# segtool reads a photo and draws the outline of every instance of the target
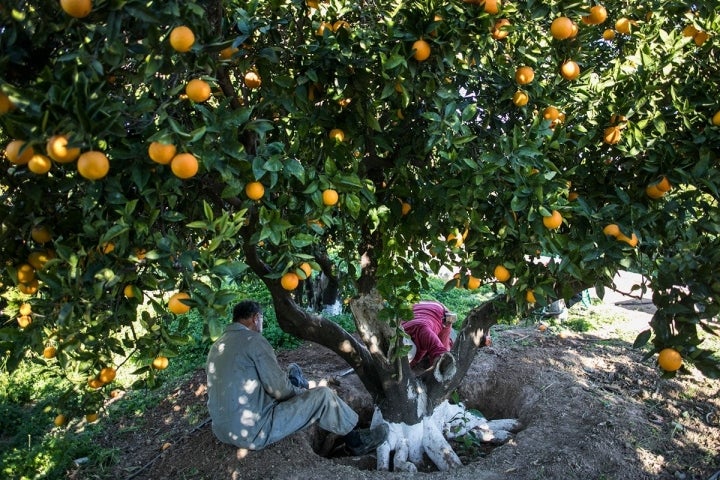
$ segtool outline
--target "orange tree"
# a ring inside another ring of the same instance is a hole
[[[720,21],[712,2],[531,2],[409,1],[357,2],[289,0],[188,2],[65,0],[61,2],[4,1],[0,10],[0,124],[4,144],[0,244],[4,305],[0,339],[9,369],[30,356],[74,379],[80,394],[98,397],[132,353],[151,361],[184,339],[169,332],[168,321],[188,307],[200,310],[209,337],[218,335],[221,315],[236,297],[222,286],[253,271],[271,292],[278,321],[285,331],[329,347],[354,367],[389,421],[417,423],[459,383],[483,337],[501,313],[522,311],[594,286],[601,295],[620,268],[641,272],[658,310],[647,331],[638,335],[637,346],[649,344],[648,357],[668,347],[709,376],[718,376],[717,357],[701,344],[704,336],[715,334],[720,294],[719,192],[720,86],[716,83]],[[470,313],[451,352],[435,368],[439,375],[413,376],[404,357],[399,323],[428,275],[445,267],[459,274],[449,287],[477,287],[477,278],[503,286],[498,297]],[[315,269],[334,273],[326,247],[336,249],[355,297],[351,304],[360,338],[298,305],[296,285]],[[41,359],[45,346],[56,347],[53,358]],[[408,398],[407,391],[423,391],[422,400]],[[22,302],[31,305],[30,314],[19,313]]]

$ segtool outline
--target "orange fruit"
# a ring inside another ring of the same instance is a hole
[[[32,308],[31,304],[27,303],[22,303],[19,308],[19,314],[22,315],[30,315],[32,312]]]
[[[107,254],[111,253],[115,248],[115,244],[112,242],[106,242],[101,245],[101,249],[102,253]]]
[[[551,216],[543,216],[543,223],[546,228],[551,229],[555,229],[559,228],[562,224],[563,218],[559,211],[553,210]]]
[[[254,200],[258,200],[262,198],[264,194],[265,189],[262,183],[258,181],[254,181],[247,184],[245,188],[245,192],[249,199]]]
[[[522,66],[517,68],[515,74],[515,78],[516,82],[520,85],[526,85],[532,82],[534,78],[534,71],[531,67],[527,66]]]
[[[505,282],[509,280],[511,278],[511,274],[509,270],[505,267],[502,265],[497,265],[494,270],[494,276],[497,280],[501,282]]]
[[[505,27],[512,26],[509,20],[505,18],[497,20],[492,28],[491,33],[492,38],[496,40],[503,40],[509,35],[509,31]]]
[[[617,236],[621,234],[621,232],[618,225],[616,224],[607,224],[603,229],[603,233],[606,235],[614,237],[619,237]]]
[[[602,36],[604,40],[605,40],[609,41],[614,39],[615,37],[615,31],[611,29],[605,29]]]
[[[410,204],[406,202],[402,202],[401,207],[401,214],[404,216],[408,214],[411,210],[411,206]]]
[[[208,83],[201,79],[192,79],[187,83],[185,91],[189,99],[197,103],[202,103],[209,99],[211,95],[211,89]]]
[[[60,0],[60,4],[62,9],[69,15],[75,18],[83,18],[87,16],[91,11],[93,6],[92,0]]]
[[[529,97],[528,94],[522,91],[518,90],[513,96],[512,102],[518,107],[522,107],[526,105],[529,101]]]
[[[88,385],[90,388],[97,389],[103,386],[104,384],[99,378],[95,377],[94,378],[90,378],[88,381]]]
[[[92,423],[98,420],[98,414],[96,413],[89,413],[85,415],[85,418],[88,423]]]
[[[28,295],[35,295],[39,288],[39,283],[37,279],[33,279],[33,280],[26,284],[22,283],[18,285],[18,289],[19,289],[21,293]]]
[[[682,357],[680,353],[676,350],[672,348],[664,348],[659,352],[658,361],[659,366],[664,370],[670,372],[677,371],[682,365]]]
[[[615,24],[615,30],[620,33],[625,34],[630,34],[631,32],[631,21],[627,18],[623,17],[619,19],[618,19]]]
[[[28,256],[27,262],[34,267],[37,271],[38,270],[42,269],[46,262],[50,259],[47,252],[41,251],[32,251]]]
[[[417,39],[413,44],[412,49],[414,52],[413,56],[416,60],[421,62],[426,60],[430,57],[431,50],[430,46],[428,42],[422,39]]]
[[[112,382],[116,377],[116,372],[115,368],[111,367],[105,367],[101,369],[98,378],[103,384],[107,384]]]
[[[35,277],[35,269],[29,264],[23,264],[18,267],[17,272],[17,279],[20,283],[27,284],[33,281]]]
[[[692,25],[687,25],[682,31],[682,35],[685,37],[694,37],[698,32],[698,30]]]
[[[7,144],[5,151],[6,158],[12,163],[19,165],[26,165],[35,153],[32,146],[26,146],[26,142],[22,140],[13,140]]]
[[[568,193],[568,201],[574,201],[578,199],[579,197],[579,193],[574,191]]]
[[[526,292],[525,298],[527,302],[532,304],[535,303],[536,303],[536,298],[532,289],[528,289]]]
[[[183,53],[189,51],[192,47],[195,41],[195,36],[192,30],[186,26],[179,26],[172,29],[169,39],[171,47],[178,52]]]
[[[663,191],[659,189],[657,185],[650,185],[646,187],[646,195],[652,199],[658,199],[664,196],[666,192]]]
[[[21,315],[17,317],[17,321],[20,328],[24,329],[28,327],[32,322],[32,317],[28,315]]]
[[[4,92],[0,91],[0,115],[6,114],[7,113],[11,111],[14,107],[14,106],[11,100]]]
[[[36,154],[31,157],[27,164],[28,169],[32,172],[39,175],[46,174],[51,169],[52,163],[49,157],[41,154]]]
[[[350,25],[347,21],[341,20],[337,20],[334,24],[333,22],[332,28],[333,32],[337,32],[342,28],[347,29],[345,30],[350,30]]]
[[[235,47],[230,46],[223,49],[219,52],[219,58],[222,60],[228,60],[232,58],[234,54],[238,52],[240,50],[239,49]]]
[[[152,141],[148,147],[148,155],[150,159],[157,163],[162,164],[169,164],[173,158],[176,154],[176,149],[175,145],[156,141]]]
[[[333,206],[337,204],[339,199],[339,196],[337,191],[333,189],[327,189],[322,192],[322,200],[324,205],[329,206]]]
[[[76,147],[70,148],[67,147],[68,143],[68,137],[65,135],[54,135],[46,143],[46,151],[49,157],[59,163],[69,163],[75,160],[80,154],[80,149]]]
[[[286,290],[291,291],[298,287],[299,282],[299,278],[297,274],[293,272],[286,272],[281,278],[281,286]]]
[[[485,0],[484,2],[481,0],[480,1],[479,3],[484,5],[484,11],[490,15],[494,15],[498,13],[499,12],[499,8],[500,0]]]
[[[169,364],[169,361],[167,357],[160,355],[153,359],[152,363],[152,367],[158,370],[163,370],[167,368]]]
[[[632,247],[636,247],[638,245],[639,241],[635,233],[632,233],[630,238],[621,233],[616,237],[618,241],[621,241],[626,243]]]
[[[189,153],[182,153],[174,156],[170,164],[171,169],[174,175],[182,179],[188,179],[196,175],[199,169],[199,164],[197,158],[193,155]]]
[[[603,135],[603,142],[610,145],[614,145],[620,142],[621,138],[621,129],[617,126],[612,126],[605,128]]]
[[[60,427],[64,426],[67,422],[67,420],[66,416],[62,414],[58,414],[55,418],[53,422],[55,426]]]
[[[344,131],[343,130],[338,128],[333,128],[329,133],[329,138],[333,139],[337,142],[343,142],[345,137]]]
[[[321,22],[318,28],[315,33],[316,36],[320,37],[324,36],[325,31],[332,31],[332,26],[333,25],[328,22]]]
[[[190,299],[190,295],[185,292],[177,292],[170,297],[168,301],[168,309],[171,313],[178,314],[182,314],[186,313],[190,311],[191,307],[180,300],[185,300]]]
[[[42,225],[38,225],[33,227],[31,231],[31,238],[36,242],[40,244],[44,244],[51,241],[51,235],[50,231],[47,226]]]
[[[538,330],[542,332],[546,331],[548,327],[547,326],[546,324],[542,323],[538,325]]]
[[[300,264],[299,268],[304,272],[305,276],[305,278],[310,278],[312,274],[312,269],[311,265],[307,262],[304,262]]]
[[[77,169],[80,175],[89,180],[97,180],[105,177],[109,171],[110,165],[109,161],[106,155],[99,151],[89,151],[80,155],[77,164]]]
[[[311,8],[316,9],[318,8],[319,4],[318,0],[306,0],[306,3],[307,7]]]
[[[590,12],[588,16],[588,20],[589,24],[593,25],[597,25],[601,24],[605,22],[607,18],[607,11],[605,7],[601,5],[596,5],[590,8]]]
[[[563,40],[569,38],[573,35],[573,29],[574,22],[570,18],[563,16],[556,18],[551,22],[550,30],[552,37],[558,40]]]
[[[474,290],[480,287],[481,283],[481,280],[471,275],[470,277],[469,275],[468,281],[467,288],[471,290]]]
[[[123,292],[124,296],[129,299],[134,297],[135,296],[133,286],[130,284],[128,284],[124,287]]]
[[[553,121],[558,119],[560,114],[560,113],[556,107],[553,106],[549,106],[544,109],[543,114],[543,118],[546,120]]]
[[[252,89],[257,88],[261,86],[262,81],[259,75],[254,71],[248,71],[244,77],[244,82],[247,87]]]
[[[660,181],[656,184],[657,189],[664,193],[669,192],[672,188],[672,187],[667,177],[663,176]]]
[[[577,78],[580,74],[580,69],[578,64],[571,60],[569,60],[564,62],[561,66],[560,70],[561,74],[565,79],[569,80],[573,80]]]
[[[46,346],[44,349],[42,354],[44,358],[49,359],[53,359],[56,355],[57,351],[56,347],[52,346]]]
[[[720,126],[720,111],[718,111],[713,115],[712,120],[712,124],[716,126]]]

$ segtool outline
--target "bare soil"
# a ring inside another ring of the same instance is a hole
[[[594,309],[613,309],[626,320],[605,330],[588,333],[567,333],[560,324],[542,331],[530,324],[519,327],[493,327],[494,346],[480,350],[458,394],[468,406],[476,408],[489,418],[519,418],[523,426],[512,439],[499,447],[458,442],[455,446],[465,466],[451,472],[436,472],[431,465],[422,466],[420,474],[409,474],[375,471],[375,456],[326,458],[315,453],[324,433],[314,428],[299,432],[262,451],[246,453],[214,439],[205,408],[206,394],[204,370],[199,370],[155,407],[108,426],[101,447],[118,449],[117,463],[107,468],[114,479],[394,479],[411,478],[476,480],[493,479],[624,479],[660,479],[709,480],[720,468],[720,381],[706,379],[693,371],[672,379],[663,379],[653,360],[641,361],[643,352],[631,349],[626,332],[636,334],[647,327],[652,307],[641,300],[609,296],[599,305],[572,307],[573,317],[593,314]],[[312,343],[295,350],[278,352],[280,364],[299,363],[310,380],[328,382],[368,423],[372,413],[371,401],[355,374],[339,376],[348,366],[331,352]],[[68,474],[72,478],[90,478],[81,468]]]

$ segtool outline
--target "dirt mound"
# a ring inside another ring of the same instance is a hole
[[[114,478],[137,479],[214,478],[233,479],[385,479],[426,477],[434,479],[665,479],[706,480],[720,468],[720,389],[718,383],[693,375],[671,380],[661,379],[653,364],[641,363],[641,353],[612,336],[568,335],[553,329],[495,327],[493,347],[481,349],[457,394],[468,406],[480,410],[487,418],[519,418],[523,426],[510,441],[500,446],[477,445],[472,439],[454,444],[465,466],[452,472],[435,472],[429,464],[414,475],[375,471],[375,457],[325,459],[315,453],[323,438],[322,432],[311,427],[261,451],[246,454],[213,438],[207,418],[204,371],[199,371],[155,408],[135,418],[126,418],[110,429],[103,443],[118,449],[120,462],[112,467]],[[299,363],[310,380],[327,382],[369,422],[373,410],[370,399],[355,374],[341,375],[348,366],[330,351],[316,345],[307,344],[296,350],[278,353],[281,364]],[[80,470],[74,478],[83,478]]]

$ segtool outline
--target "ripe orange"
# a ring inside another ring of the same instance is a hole
[[[11,111],[15,107],[11,100],[4,92],[0,91],[0,115],[6,114]]]
[[[718,111],[713,115],[712,120],[712,124],[716,126],[720,126],[720,111]]]
[[[299,268],[304,272],[305,276],[305,278],[310,278],[312,274],[312,269],[311,265],[307,262],[304,262],[300,264]]]
[[[100,388],[104,385],[102,381],[98,378],[97,377],[93,377],[93,378],[88,379],[88,386],[91,388],[96,389]]]
[[[175,156],[170,163],[171,169],[174,175],[182,179],[188,179],[196,175],[199,169],[199,164],[197,158],[193,155],[189,153],[182,153]]]
[[[148,155],[150,159],[157,163],[162,164],[169,164],[173,158],[176,154],[176,149],[175,145],[156,141],[152,141],[148,147]]]
[[[254,181],[247,184],[245,188],[245,192],[249,199],[254,200],[258,200],[262,198],[264,194],[265,189],[262,183],[258,181]]]
[[[651,198],[653,199],[657,199],[661,198],[667,193],[663,191],[658,188],[658,186],[653,184],[646,187],[646,195]]]
[[[604,40],[605,40],[609,41],[614,39],[615,37],[615,31],[611,29],[605,29],[602,36]]]
[[[615,30],[620,33],[625,34],[630,34],[631,32],[631,21],[627,18],[623,17],[619,19],[618,19],[615,24]]]
[[[344,131],[343,130],[338,128],[333,128],[329,133],[329,138],[333,139],[337,142],[343,142],[345,137]]]
[[[28,315],[21,315],[17,317],[17,321],[20,328],[24,329],[28,327],[32,322],[32,317]]]
[[[500,0],[485,0],[484,2],[481,0],[477,3],[484,4],[484,11],[489,14],[491,15],[495,15],[499,12],[499,8]]]
[[[96,413],[89,413],[85,415],[85,418],[88,423],[92,423],[98,420],[98,414]]]
[[[17,279],[20,283],[27,284],[33,281],[35,277],[35,269],[29,264],[21,264],[17,270]]]
[[[222,60],[228,60],[232,58],[234,54],[238,52],[240,50],[239,49],[235,47],[230,46],[223,49],[219,52],[219,58]]]
[[[526,85],[532,82],[534,78],[534,71],[531,67],[527,66],[522,66],[516,69],[515,78],[516,82],[520,85]]]
[[[412,49],[414,52],[413,56],[416,60],[421,62],[426,60],[430,57],[431,50],[430,46],[428,42],[422,39],[417,39],[413,44]]]
[[[332,31],[332,26],[333,25],[328,22],[321,22],[318,28],[315,32],[315,35],[319,37],[323,37],[326,30],[328,31]]]
[[[580,74],[580,69],[578,64],[571,60],[569,60],[564,62],[561,66],[560,70],[561,74],[565,79],[570,80],[575,80]]]
[[[551,34],[555,39],[559,40],[563,40],[569,38],[573,35],[573,29],[574,22],[569,18],[564,16],[560,16],[562,17],[555,18],[551,24],[550,29]]]
[[[22,283],[18,285],[18,289],[19,289],[21,293],[28,295],[34,295],[38,292],[39,286],[39,282],[37,279],[33,279],[33,280],[26,284]]]
[[[513,103],[518,107],[522,107],[526,105],[529,101],[529,95],[526,93],[522,91],[518,90],[513,96]]]
[[[526,292],[525,298],[527,302],[532,304],[536,303],[536,298],[532,289],[528,289]]]
[[[43,357],[47,359],[51,359],[55,357],[57,352],[57,351],[56,347],[52,346],[46,346],[43,351]]]
[[[680,353],[676,350],[672,348],[664,348],[659,352],[658,361],[658,365],[664,370],[670,372],[677,371],[682,365],[682,357]]]
[[[574,201],[578,199],[579,197],[579,193],[574,191],[568,193],[568,201]]]
[[[682,31],[682,35],[685,37],[694,37],[698,32],[698,31],[694,26],[690,24],[685,27]]]
[[[106,176],[109,171],[110,165],[109,161],[106,155],[99,151],[89,151],[80,155],[77,164],[77,169],[80,175],[89,180],[97,180]]]
[[[657,189],[665,193],[671,190],[672,186],[667,178],[668,177],[662,176],[661,180],[656,184]]]
[[[588,20],[589,24],[594,25],[598,25],[604,23],[607,18],[607,11],[605,7],[601,5],[596,5],[590,8],[590,12],[588,16]]]
[[[42,251],[32,251],[28,256],[27,262],[34,267],[37,271],[38,270],[42,269],[45,264],[50,258],[46,252]]]
[[[107,254],[111,253],[115,248],[115,244],[112,242],[106,242],[101,245],[101,249],[102,253]]]
[[[30,315],[32,312],[32,308],[31,304],[27,303],[22,303],[19,308],[19,314],[22,315]]]
[[[619,237],[617,236],[621,234],[621,232],[618,225],[616,224],[607,224],[603,229],[603,233],[606,235],[614,237]]]
[[[32,228],[31,233],[31,238],[36,242],[40,244],[44,244],[51,241],[51,235],[50,231],[47,226],[41,225],[37,225]]]
[[[509,270],[505,267],[502,265],[497,265],[494,270],[494,275],[497,280],[501,282],[505,282],[509,280],[511,278],[511,274]]]
[[[706,42],[709,37],[708,33],[704,31],[700,31],[695,34],[693,38],[695,43],[697,46],[701,46]]]
[[[322,192],[322,200],[324,205],[329,206],[333,206],[337,204],[339,199],[339,196],[337,191],[333,189],[327,189]]]
[[[247,87],[252,89],[257,88],[261,86],[262,81],[259,75],[254,71],[248,71],[244,77],[244,82]]]
[[[555,229],[559,228],[562,224],[563,218],[559,211],[553,210],[551,216],[543,216],[543,223],[546,228],[551,229]]]
[[[546,120],[553,121],[558,119],[560,114],[560,113],[556,107],[553,106],[549,106],[544,109],[543,114],[543,118]]]
[[[474,290],[480,287],[481,283],[481,280],[471,275],[470,277],[469,275],[468,281],[467,288],[471,290]]]
[[[286,272],[281,278],[281,286],[286,290],[291,291],[298,287],[299,282],[299,278],[297,274],[293,272]]]
[[[332,26],[332,30],[333,32],[337,32],[342,28],[347,29],[345,30],[350,30],[350,25],[347,21],[341,20],[337,20]]]
[[[209,99],[211,95],[211,89],[208,83],[201,79],[194,79],[187,83],[185,91],[189,99],[197,103],[202,103]]]
[[[169,364],[169,361],[167,357],[160,355],[159,354],[152,362],[152,367],[158,370],[163,370],[167,368]]]
[[[62,9],[69,15],[76,18],[83,18],[87,16],[91,11],[93,6],[92,4],[92,0],[60,0],[60,4]]]
[[[404,216],[408,214],[411,210],[411,206],[410,204],[406,202],[402,202],[401,207],[401,214]]]
[[[177,26],[171,31],[169,41],[172,48],[178,52],[183,53],[189,51],[192,47],[195,41],[195,36],[192,30],[186,26]]]
[[[621,241],[626,243],[632,247],[636,247],[638,245],[639,241],[635,233],[632,233],[630,238],[621,233],[616,237],[618,241]]]
[[[133,285],[129,284],[127,284],[123,289],[123,293],[126,298],[131,299],[129,298],[134,298],[135,295]]]
[[[66,135],[54,135],[46,143],[46,151],[49,157],[59,163],[69,163],[75,160],[80,154],[80,148],[75,147],[71,148],[67,148],[68,138]]]
[[[180,300],[185,300],[190,299],[190,295],[185,292],[177,292],[170,297],[168,301],[168,310],[172,313],[179,315],[180,314],[184,314],[190,311],[191,307]]]
[[[51,169],[52,163],[49,157],[41,154],[36,154],[32,156],[28,162],[27,166],[30,171],[34,173],[39,175],[46,174]]]
[[[509,20],[504,18],[497,21],[492,28],[491,33],[492,38],[496,40],[503,40],[510,34],[506,27],[512,26]]]
[[[55,426],[60,427],[64,426],[67,422],[67,420],[66,416],[62,414],[58,414],[55,418],[53,422]]]
[[[620,142],[621,138],[621,129],[617,126],[612,126],[605,128],[603,135],[603,142],[610,145],[614,145]]]
[[[22,140],[13,140],[7,144],[5,151],[6,158],[12,163],[19,165],[23,165],[27,164],[34,154],[34,150],[32,146],[26,146],[26,142]]]
[[[112,382],[116,377],[116,372],[115,368],[111,367],[105,367],[101,369],[98,378],[103,384],[107,384]]]

